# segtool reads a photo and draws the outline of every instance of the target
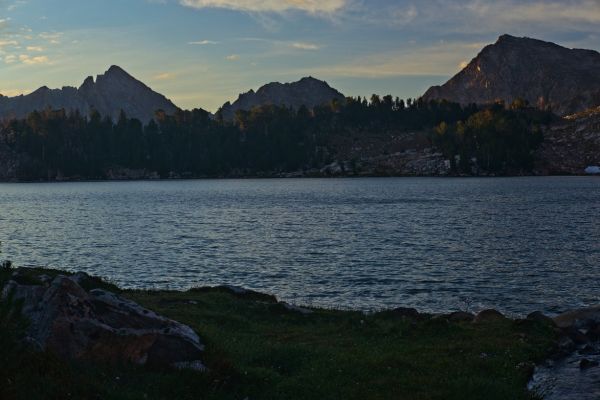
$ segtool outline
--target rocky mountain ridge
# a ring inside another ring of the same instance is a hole
[[[232,103],[228,102],[223,105],[219,111],[225,120],[233,120],[236,111],[241,110],[250,110],[256,106],[267,105],[287,106],[296,109],[304,105],[309,108],[324,104],[334,100],[345,101],[345,96],[325,82],[312,77],[305,77],[296,82],[286,83],[273,82],[260,87],[256,92],[253,90],[239,95],[238,99]]]
[[[23,118],[33,111],[41,111],[48,108],[71,111],[78,110],[84,114],[94,109],[104,116],[108,116],[116,121],[122,109],[128,117],[136,118],[146,123],[153,118],[156,110],[163,110],[169,115],[180,109],[164,96],[154,91],[119,67],[113,65],[103,74],[97,76],[95,82],[92,76],[88,77],[79,88],[66,86],[61,89],[50,89],[44,86],[29,94],[13,97],[0,96],[0,118]]]
[[[487,46],[460,72],[443,85],[431,87],[423,96],[424,100],[443,99],[464,104],[474,103],[479,104],[491,103],[501,100],[509,104],[517,98],[523,98],[531,104],[544,109],[550,109],[559,115],[566,115],[576,113],[600,105],[600,53],[592,50],[569,49],[550,42],[525,37],[520,38],[509,35],[501,35],[496,43]]]

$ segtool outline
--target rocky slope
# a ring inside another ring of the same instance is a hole
[[[423,96],[426,100],[435,99],[444,99],[465,104],[472,103],[483,104],[501,100],[510,103],[515,99],[520,97],[528,100],[530,104],[545,108],[549,107],[558,115],[567,115],[582,111],[600,104],[600,53],[592,50],[570,49],[549,42],[528,38],[519,38],[504,34],[495,43],[484,48],[464,69],[442,86],[433,86]]]
[[[179,109],[166,97],[154,91],[118,66],[111,66],[104,74],[98,75],[95,81],[90,75],[79,88],[67,87],[60,89],[50,89],[45,86],[40,88],[28,95],[23,95],[11,98],[0,96],[0,118],[21,118],[35,110],[43,110],[47,108],[73,110],[78,110],[83,113],[87,113],[90,109],[94,108],[102,115],[117,119],[122,109],[129,116],[147,122],[152,119],[156,110],[163,110],[169,115]]]
[[[600,106],[574,115],[568,116],[550,127],[544,134],[544,141],[536,154],[536,173],[544,175],[551,174],[584,174],[589,166],[600,166]]]
[[[267,105],[271,105],[286,106],[294,108],[298,108],[303,105],[310,108],[330,102],[332,100],[344,101],[345,97],[342,93],[331,87],[326,82],[310,77],[306,77],[296,82],[283,84],[278,82],[274,82],[263,86],[256,91],[252,90],[243,94],[240,94],[238,98],[233,104],[229,102],[225,103],[220,110],[225,120],[233,120],[236,110],[250,110],[256,106]]]

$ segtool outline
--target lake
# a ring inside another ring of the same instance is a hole
[[[402,306],[433,312],[495,308],[516,316],[535,310],[554,313],[567,309],[600,302],[600,179],[596,177],[526,177],[520,178],[394,178],[336,179],[224,180],[0,184],[0,234],[5,256],[19,265],[41,265],[99,275],[127,288],[155,288],[184,289],[196,286],[226,284],[237,285],[277,295],[281,299],[298,304],[370,310]]]

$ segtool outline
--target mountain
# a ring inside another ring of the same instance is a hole
[[[244,94],[240,94],[237,100],[232,104],[229,102],[225,103],[220,110],[224,119],[229,120],[233,119],[237,110],[250,110],[256,106],[267,105],[287,106],[297,109],[303,105],[310,108],[327,103],[333,100],[345,101],[345,96],[335,89],[329,86],[326,82],[310,77],[306,77],[296,82],[283,84],[278,82],[274,82],[263,86],[256,91],[252,90]]]
[[[35,110],[41,111],[47,108],[73,110],[78,110],[83,113],[87,113],[92,108],[98,111],[101,115],[110,117],[116,121],[122,109],[127,116],[147,122],[153,118],[155,111],[161,109],[170,115],[179,109],[171,101],[161,94],[155,92],[143,83],[134,78],[121,68],[117,66],[112,66],[103,74],[97,76],[96,81],[90,75],[79,88],[67,87],[60,89],[50,89],[45,86],[38,89],[30,94],[13,97],[0,96],[0,118],[21,118]]]
[[[495,44],[486,46],[464,69],[442,86],[433,86],[423,96],[424,100],[445,99],[463,104],[473,103],[484,104],[502,100],[508,104],[520,97],[528,100],[530,104],[543,108],[550,108],[559,115],[566,115],[582,111],[600,104],[600,53],[592,50],[569,49],[553,43],[529,38],[520,38],[508,35],[502,35]]]

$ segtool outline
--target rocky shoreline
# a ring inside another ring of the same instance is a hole
[[[61,359],[72,361],[84,360],[104,363],[146,365],[155,367],[206,371],[204,360],[205,345],[200,338],[201,332],[195,332],[191,327],[160,315],[120,295],[120,289],[84,273],[68,274],[54,271],[49,275],[42,270],[21,268],[13,271],[2,289],[2,301],[12,303],[29,323],[22,340],[31,350],[53,353]],[[555,345],[541,364],[523,363],[516,366],[530,375],[529,389],[547,399],[565,398],[565,393],[577,393],[580,399],[597,398],[597,391],[590,387],[590,376],[600,377],[600,306],[566,312],[551,319],[539,312],[530,313],[524,320],[515,320],[516,324],[536,323],[552,327],[555,335]],[[462,311],[441,315],[423,314],[412,308],[395,308],[378,314],[409,321],[445,321],[451,324],[487,325],[509,319],[496,310],[483,310],[476,314]],[[275,305],[286,312],[307,316],[320,311],[278,301],[274,296],[260,293],[233,286],[193,289],[196,293],[221,291],[250,301]]]

